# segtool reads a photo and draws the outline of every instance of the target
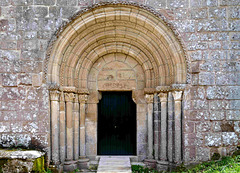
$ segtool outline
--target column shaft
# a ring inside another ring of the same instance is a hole
[[[66,153],[67,151],[67,156],[66,160],[68,161],[73,160],[73,102],[74,94],[72,93],[65,93],[66,107],[66,125],[67,141],[67,149]]]
[[[160,156],[160,160],[165,161],[167,160],[167,93],[160,93],[159,95],[161,103],[161,139]]]
[[[59,162],[59,144],[58,140],[59,130],[59,92],[57,91],[50,91],[51,105],[51,131],[52,133],[51,138],[52,148],[51,146],[52,152],[51,150],[52,156],[52,160],[54,164],[58,164]]]
[[[86,135],[85,123],[86,111],[86,104],[88,96],[89,95],[83,94],[81,95],[79,95],[80,109],[80,158],[82,158],[86,157],[86,139],[85,141]]]
[[[155,154],[154,152],[155,160],[158,160],[159,156],[159,149],[158,151],[159,147],[159,103],[158,99],[159,100],[157,95],[155,95],[154,98],[154,148]]]
[[[174,102],[175,113],[174,124],[175,133],[174,135],[175,147],[174,151],[175,151],[174,157],[175,156],[174,160],[176,163],[180,163],[181,162],[182,150],[181,151],[182,143],[182,138],[181,133],[182,135],[181,118],[181,105],[182,95],[182,91],[175,91],[173,92]]]
[[[148,115],[148,159],[153,159],[153,94],[146,94],[145,98],[146,98],[148,105],[147,107],[148,111],[147,109]]]
[[[173,98],[171,92],[169,92],[168,95],[168,160],[169,162],[173,162],[173,129],[174,121],[173,116],[174,118],[173,113]]]
[[[79,153],[80,155],[79,150],[80,145],[79,142],[79,107],[78,96],[76,93],[74,100],[74,122],[73,120],[74,124],[74,160],[80,159],[79,158]]]
[[[66,119],[65,108],[64,95],[62,91],[60,98],[60,137],[59,135],[60,139],[60,160],[62,164],[65,160],[66,155],[65,157],[66,150],[65,152],[66,148],[65,141],[66,133],[65,135],[66,125]]]

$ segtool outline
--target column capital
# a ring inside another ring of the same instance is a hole
[[[64,102],[64,93],[62,91],[60,94],[60,102]]]
[[[79,101],[78,94],[73,94],[75,95],[73,101],[74,103],[78,103]]]
[[[67,102],[73,102],[74,97],[75,99],[75,94],[73,93],[64,93],[66,103]]]
[[[148,104],[153,103],[154,97],[154,95],[152,94],[145,94],[145,97],[146,101]]]
[[[175,101],[181,101],[182,99],[182,95],[183,91],[174,91],[172,92],[174,100]]]
[[[159,97],[161,102],[167,102],[167,98],[168,94],[164,92],[162,92],[158,94],[158,98]]]
[[[79,102],[83,104],[83,103],[87,103],[88,97],[88,95],[86,94],[79,94]]]
[[[50,90],[50,100],[53,101],[59,101],[60,92],[57,90]]]

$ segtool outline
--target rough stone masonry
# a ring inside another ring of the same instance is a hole
[[[189,71],[186,83],[186,87],[183,92],[182,105],[182,140],[181,144],[182,150],[181,162],[192,163],[210,160],[214,152],[224,156],[232,154],[240,143],[240,14],[240,0],[136,0],[138,8],[149,7],[163,16],[166,22],[175,29],[185,51],[185,55],[188,60]],[[64,32],[63,23],[75,21],[71,18],[81,10],[103,1],[97,0],[0,0],[0,147],[35,147],[51,154],[52,131],[51,127],[52,121],[48,79],[45,77],[44,70],[46,65],[50,40],[58,33]],[[153,90],[154,99],[158,106],[151,107],[152,101],[148,102],[143,112],[161,114],[161,98],[156,98],[158,93]],[[121,75],[133,80],[137,78],[132,72],[131,63],[126,61],[125,65],[131,64]],[[144,143],[140,161],[148,158],[148,150]],[[103,83],[103,88],[113,85],[117,87],[112,90],[118,90],[117,86],[125,86],[126,84],[113,83],[107,84]],[[91,129],[86,129],[86,142],[91,143]],[[92,155],[97,150],[93,148],[87,149],[85,155]],[[85,101],[80,107],[80,113],[85,114]],[[151,138],[143,137],[147,145],[151,145]],[[153,123],[148,124],[146,131],[153,129]],[[90,104],[86,111],[90,111],[96,109]],[[102,72],[104,81],[107,72]],[[63,108],[60,101],[60,111],[69,107]],[[79,101],[71,101],[73,105]],[[48,153],[50,162],[52,156]],[[161,122],[156,121],[160,127]],[[156,77],[161,78],[161,73]],[[163,141],[160,145],[166,145]],[[136,94],[135,99],[137,98],[139,94]],[[154,139],[157,137],[152,134]]]

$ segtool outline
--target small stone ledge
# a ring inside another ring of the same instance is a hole
[[[28,150],[24,151],[14,150],[0,149],[0,159],[36,159],[45,155],[45,153],[39,151],[33,150]]]
[[[6,173],[9,172],[44,172],[44,157],[45,153],[34,150],[23,150],[25,151],[16,150],[0,149],[0,172]]]

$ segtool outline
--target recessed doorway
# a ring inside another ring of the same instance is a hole
[[[98,105],[98,140],[97,147],[98,155],[136,155],[136,105],[132,99],[132,92],[102,92],[102,98]]]

